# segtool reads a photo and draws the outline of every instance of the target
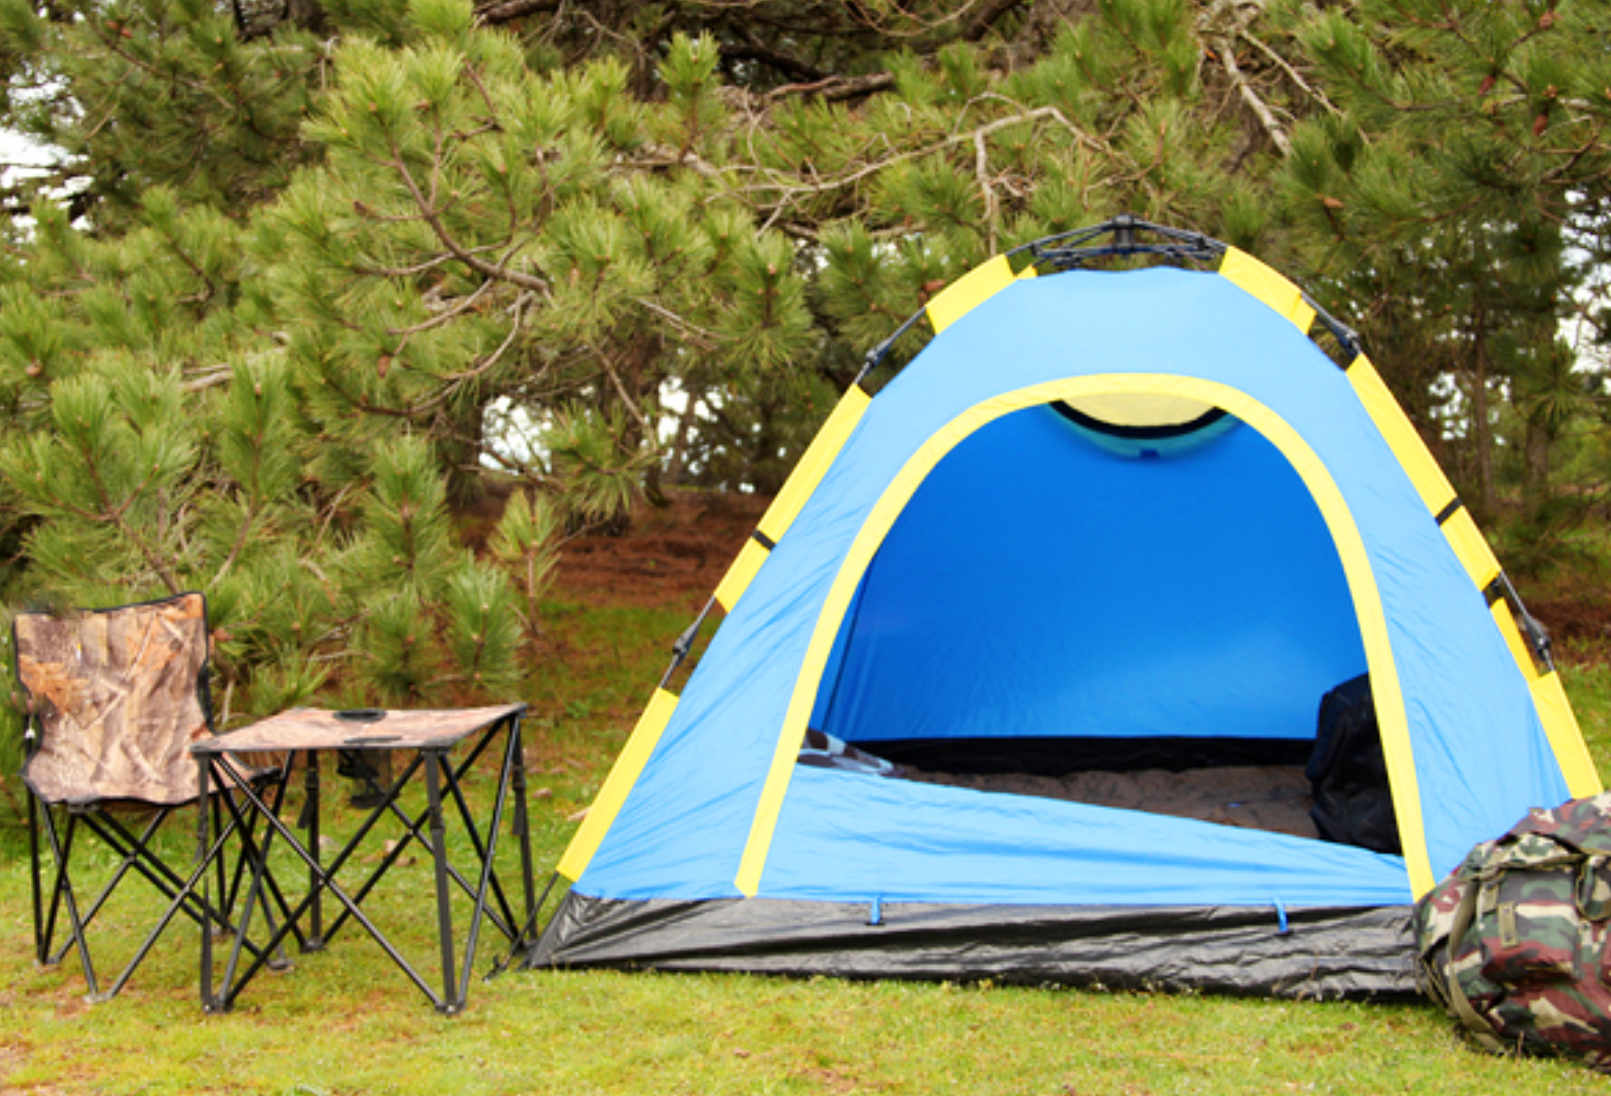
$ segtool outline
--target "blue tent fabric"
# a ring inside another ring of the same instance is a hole
[[[1299,477],[1280,453],[1256,432],[1241,425],[1178,457],[1136,459],[1112,454],[1047,406],[1008,414],[974,433],[934,469],[904,510],[870,567],[846,623],[819,696],[812,726],[876,752],[881,740],[909,738],[1113,735],[1313,738],[1318,696],[1367,669],[1354,611],[1331,537]]]
[[[573,891],[597,899],[737,898],[734,880],[793,690],[825,600],[848,549],[881,495],[928,438],[971,407],[1017,389],[1084,375],[1139,373],[1204,377],[1249,395],[1293,427],[1324,462],[1356,523],[1376,578],[1403,695],[1432,869],[1441,876],[1475,843],[1503,831],[1530,806],[1562,802],[1568,793],[1523,679],[1483,601],[1340,369],[1284,318],[1221,276],[1157,267],[1121,273],[1075,271],[1013,283],[955,321],[876,396],[799,514],[712,639],[647,763]],[[757,896],[861,903],[878,894],[915,902],[1345,906],[1408,902],[1403,859],[1323,842],[1146,814],[802,768],[791,774]],[[1266,709],[1209,697],[1213,674],[1192,666],[1193,642],[1211,667],[1243,604],[1255,604],[1267,623],[1291,623],[1299,601],[1312,596],[1316,645],[1307,652],[1258,633],[1242,637],[1257,664],[1240,687],[1250,692],[1271,675],[1298,675],[1312,694],[1360,669],[1359,636],[1315,513],[1300,506],[1302,486],[1254,430],[1243,425],[1198,452],[1164,459],[1202,470],[1201,497],[1185,491],[1176,502],[1200,504],[1208,542],[1182,540],[1189,518],[1146,548],[1164,582],[1232,572],[1158,649],[1180,673],[1173,684],[1160,663],[1147,671],[1149,716],[1134,716],[1121,697],[1090,690],[1074,699],[1096,727],[1208,732],[1239,713],[1249,735],[1293,735],[1302,714],[1294,700]],[[1007,415],[961,444],[935,474],[958,477],[958,491],[994,491],[1019,509],[1035,501],[1070,553],[1070,579],[1051,608],[1078,614],[1080,548],[1101,538],[1080,522],[1078,506],[1097,498],[1078,477],[1124,459],[1086,451],[1066,461],[1035,460],[1055,421]],[[823,675],[852,681],[817,711],[866,737],[896,736],[906,681],[865,676],[853,637]],[[1249,500],[1207,485],[1214,469],[1239,470],[1290,505],[1253,531]],[[1237,567],[1236,534],[1303,565],[1248,593],[1259,568]],[[885,543],[946,519],[919,490],[912,520]],[[1098,511],[1108,523],[1133,512],[1163,531],[1166,517],[1109,498]],[[912,656],[912,672],[936,677],[935,646]],[[1018,689],[1051,679],[1050,659],[1020,675]],[[1032,712],[1036,728],[1053,724],[1066,697]],[[1100,609],[1123,634],[1123,601],[1115,596]],[[986,483],[968,454],[1006,464]],[[957,579],[984,584],[989,568],[976,560]],[[991,658],[987,635],[973,636],[970,657]],[[876,560],[863,611],[882,595]],[[1240,506],[1245,520],[1215,524],[1212,516]],[[987,730],[1008,735],[1025,726],[1012,717]],[[1064,474],[1056,483],[1036,478],[1048,467]],[[980,521],[977,499],[960,509]]]

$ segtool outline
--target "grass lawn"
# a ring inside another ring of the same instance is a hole
[[[486,934],[465,1014],[443,1018],[352,924],[323,953],[296,957],[293,971],[261,974],[229,1015],[204,1016],[197,1001],[196,930],[186,922],[171,929],[122,995],[108,1004],[88,1005],[75,956],[53,969],[38,968],[31,956],[26,841],[10,820],[0,848],[0,1091],[38,1093],[795,1093],[898,1092],[1139,1094],[1242,1092],[1602,1092],[1605,1080],[1569,1062],[1500,1060],[1465,1048],[1441,1013],[1422,1004],[1306,1003],[966,985],[650,974],[511,972],[483,982],[501,937]],[[624,737],[686,615],[681,609],[555,605],[547,613],[550,653],[527,682],[534,844],[546,875]],[[366,905],[429,980],[436,975],[428,858],[412,852]],[[1611,666],[1584,662],[1567,669],[1567,682],[1603,773],[1611,769]],[[104,964],[130,952],[155,901],[136,885],[97,927]],[[330,773],[325,830],[340,836],[360,814],[335,802],[345,787]],[[181,857],[191,836],[187,816],[172,835]],[[484,803],[492,773],[484,762],[474,788]]]

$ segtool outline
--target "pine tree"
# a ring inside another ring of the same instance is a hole
[[[1570,383],[1556,347],[1555,321],[1569,311],[1585,270],[1570,259],[1569,248],[1601,238],[1611,169],[1611,143],[1604,138],[1611,118],[1611,62],[1602,46],[1611,23],[1602,5],[1541,0],[1510,4],[1416,0],[1370,0],[1354,8],[1298,16],[1302,38],[1341,114],[1300,126],[1285,176],[1290,208],[1303,231],[1310,259],[1358,301],[1389,300],[1421,338],[1406,341],[1383,375],[1422,413],[1423,430],[1463,441],[1453,464],[1467,500],[1486,514],[1496,508],[1498,439],[1507,400],[1522,434],[1510,443],[1530,454],[1527,489],[1541,503],[1547,496],[1544,479]],[[1457,377],[1462,397],[1452,425],[1430,420],[1427,395],[1438,376]]]
[[[943,286],[994,251],[1126,210],[1215,234],[1287,268],[1379,339],[1381,366],[1435,443],[1467,456],[1467,483],[1494,449],[1526,450],[1529,490],[1545,492],[1584,406],[1552,327],[1581,272],[1575,252],[1605,254],[1604,17],[1585,3],[1427,6],[1427,0],[1371,0],[1350,10],[1183,0],[865,3],[697,0],[559,6],[535,0],[333,0],[285,5],[0,0],[0,122],[50,141],[57,164],[44,179],[4,181],[10,219],[0,260],[0,589],[8,606],[32,599],[98,603],[194,586],[210,596],[223,708],[233,718],[325,692],[399,703],[495,695],[512,687],[539,627],[544,587],[565,537],[677,482],[773,490],[871,348]],[[482,560],[465,555],[453,513],[495,473],[515,498]],[[1469,415],[1439,387],[1451,376],[1497,412]],[[1461,425],[1490,425],[1517,445],[1484,443]]]

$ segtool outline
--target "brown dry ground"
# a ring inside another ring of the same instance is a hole
[[[668,491],[669,506],[638,505],[626,530],[618,535],[596,531],[576,536],[565,544],[556,570],[555,591],[562,598],[590,604],[629,605],[644,607],[685,607],[693,613],[704,603],[760,518],[771,499],[758,495],[690,490]]]

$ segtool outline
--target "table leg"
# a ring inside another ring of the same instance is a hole
[[[320,791],[318,754],[310,749],[305,755],[305,791],[306,845],[313,859],[309,866],[310,910],[310,930],[303,951],[321,950],[324,945],[320,889],[324,875],[320,865],[319,795]]]
[[[442,811],[441,782],[442,750],[424,750],[426,772],[430,837],[433,855],[443,980],[443,995],[438,1007],[441,1012],[452,1013],[459,1011],[463,1002],[458,997],[455,983],[450,898],[448,887],[444,821]]]
[[[535,913],[533,907],[534,879],[527,804],[527,783],[523,760],[522,721],[520,715],[514,715],[509,733],[514,737],[513,778],[515,797],[514,831],[519,845],[521,860],[524,910],[519,937],[513,942],[512,951],[527,946],[523,926],[534,921]]]
[[[207,756],[198,757],[198,795],[197,823],[198,859],[206,857],[210,842],[208,801],[211,758]],[[217,1002],[213,992],[213,975],[212,926],[209,922],[210,918],[204,913],[201,922],[201,973],[201,1005],[205,1012],[217,1012]],[[210,886],[204,870],[200,883],[203,911],[211,908]]]

